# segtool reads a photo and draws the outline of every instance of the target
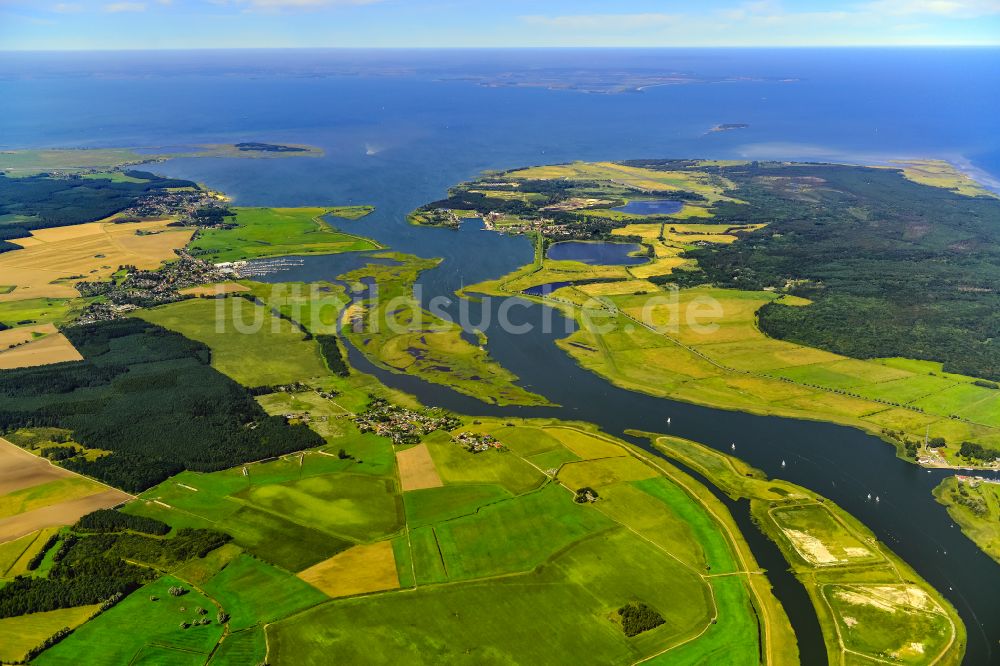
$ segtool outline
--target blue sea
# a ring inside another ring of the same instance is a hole
[[[121,146],[166,147],[251,140],[310,143],[328,151],[325,160],[248,161],[221,169],[207,160],[183,169],[235,194],[244,204],[287,204],[368,201],[390,189],[403,189],[409,203],[440,195],[449,184],[484,169],[580,159],[656,157],[752,158],[870,162],[912,157],[946,158],[1000,181],[1000,49],[807,49],[503,50],[381,51],[323,50],[49,53],[5,53],[0,62],[0,148]],[[539,72],[539,79],[570,81],[596,75],[625,80],[634,75],[674,74],[703,82],[651,87],[640,92],[605,94],[536,88],[489,87],[480,83]],[[724,132],[708,132],[721,123],[746,123],[750,127]]]

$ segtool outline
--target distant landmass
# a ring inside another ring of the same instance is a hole
[[[309,149],[304,147],[256,142],[243,142],[234,144],[235,148],[241,151],[276,152],[309,152]]]
[[[709,133],[716,133],[748,128],[751,126],[746,123],[723,123],[714,126],[709,131]]]

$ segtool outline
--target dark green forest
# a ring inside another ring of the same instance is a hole
[[[267,415],[252,397],[249,391],[210,366],[210,350],[204,345],[136,318],[68,328],[64,332],[86,360],[39,367],[0,371],[0,432],[35,426],[56,426],[72,430],[74,440],[88,447],[113,452],[90,462],[78,456],[61,462],[64,466],[132,492],[142,491],[183,470],[216,471],[250,461],[321,445],[324,441],[305,425],[288,425],[282,417]]]
[[[732,195],[749,203],[717,205],[714,222],[727,225],[767,222],[769,226],[746,235],[732,245],[697,248],[687,254],[699,261],[700,271],[683,275],[685,284],[710,282],[721,286],[753,290],[773,288],[815,300],[808,308],[769,304],[760,311],[760,326],[768,335],[860,358],[899,356],[944,362],[944,370],[1000,380],[1000,200],[988,197],[970,197],[908,181],[896,170],[833,165],[788,165],[755,163],[717,170],[739,184]],[[656,162],[645,161],[634,165],[655,168]],[[677,168],[671,161],[663,168]]]
[[[142,585],[159,577],[160,571],[172,569],[189,560],[202,557],[232,539],[229,535],[212,530],[200,529],[181,529],[168,539],[128,533],[104,533],[87,536],[70,533],[62,536],[54,556],[55,562],[47,577],[18,576],[0,589],[0,618],[91,604],[104,603],[128,594]]]
[[[72,176],[53,177],[47,174],[13,178],[0,174],[0,251],[17,247],[1,241],[9,239],[27,237],[31,230],[92,222],[109,216],[132,206],[141,197],[152,192],[177,187],[198,187],[194,182],[184,180],[163,178],[147,172],[127,172],[132,176],[144,179],[144,182],[115,182],[109,179]]]
[[[170,530],[170,526],[163,522],[152,518],[127,514],[111,509],[100,509],[81,517],[73,528],[77,531],[84,532],[102,532],[131,531],[154,535],[166,535]]]

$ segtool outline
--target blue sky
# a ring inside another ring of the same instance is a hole
[[[1000,0],[863,0],[842,2],[814,0],[626,0],[598,2],[591,0],[7,0],[0,0],[0,49],[96,49],[242,47],[367,47],[660,46],[928,45],[963,45],[1000,44]]]

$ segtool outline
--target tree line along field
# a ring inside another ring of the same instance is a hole
[[[658,449],[700,473],[731,497],[749,499],[753,517],[764,533],[778,545],[795,575],[805,586],[817,613],[831,664],[849,664],[871,660],[915,664],[961,664],[965,640],[965,628],[953,607],[855,518],[816,493],[778,479],[767,479],[762,473],[735,458],[681,438],[649,435]]]

